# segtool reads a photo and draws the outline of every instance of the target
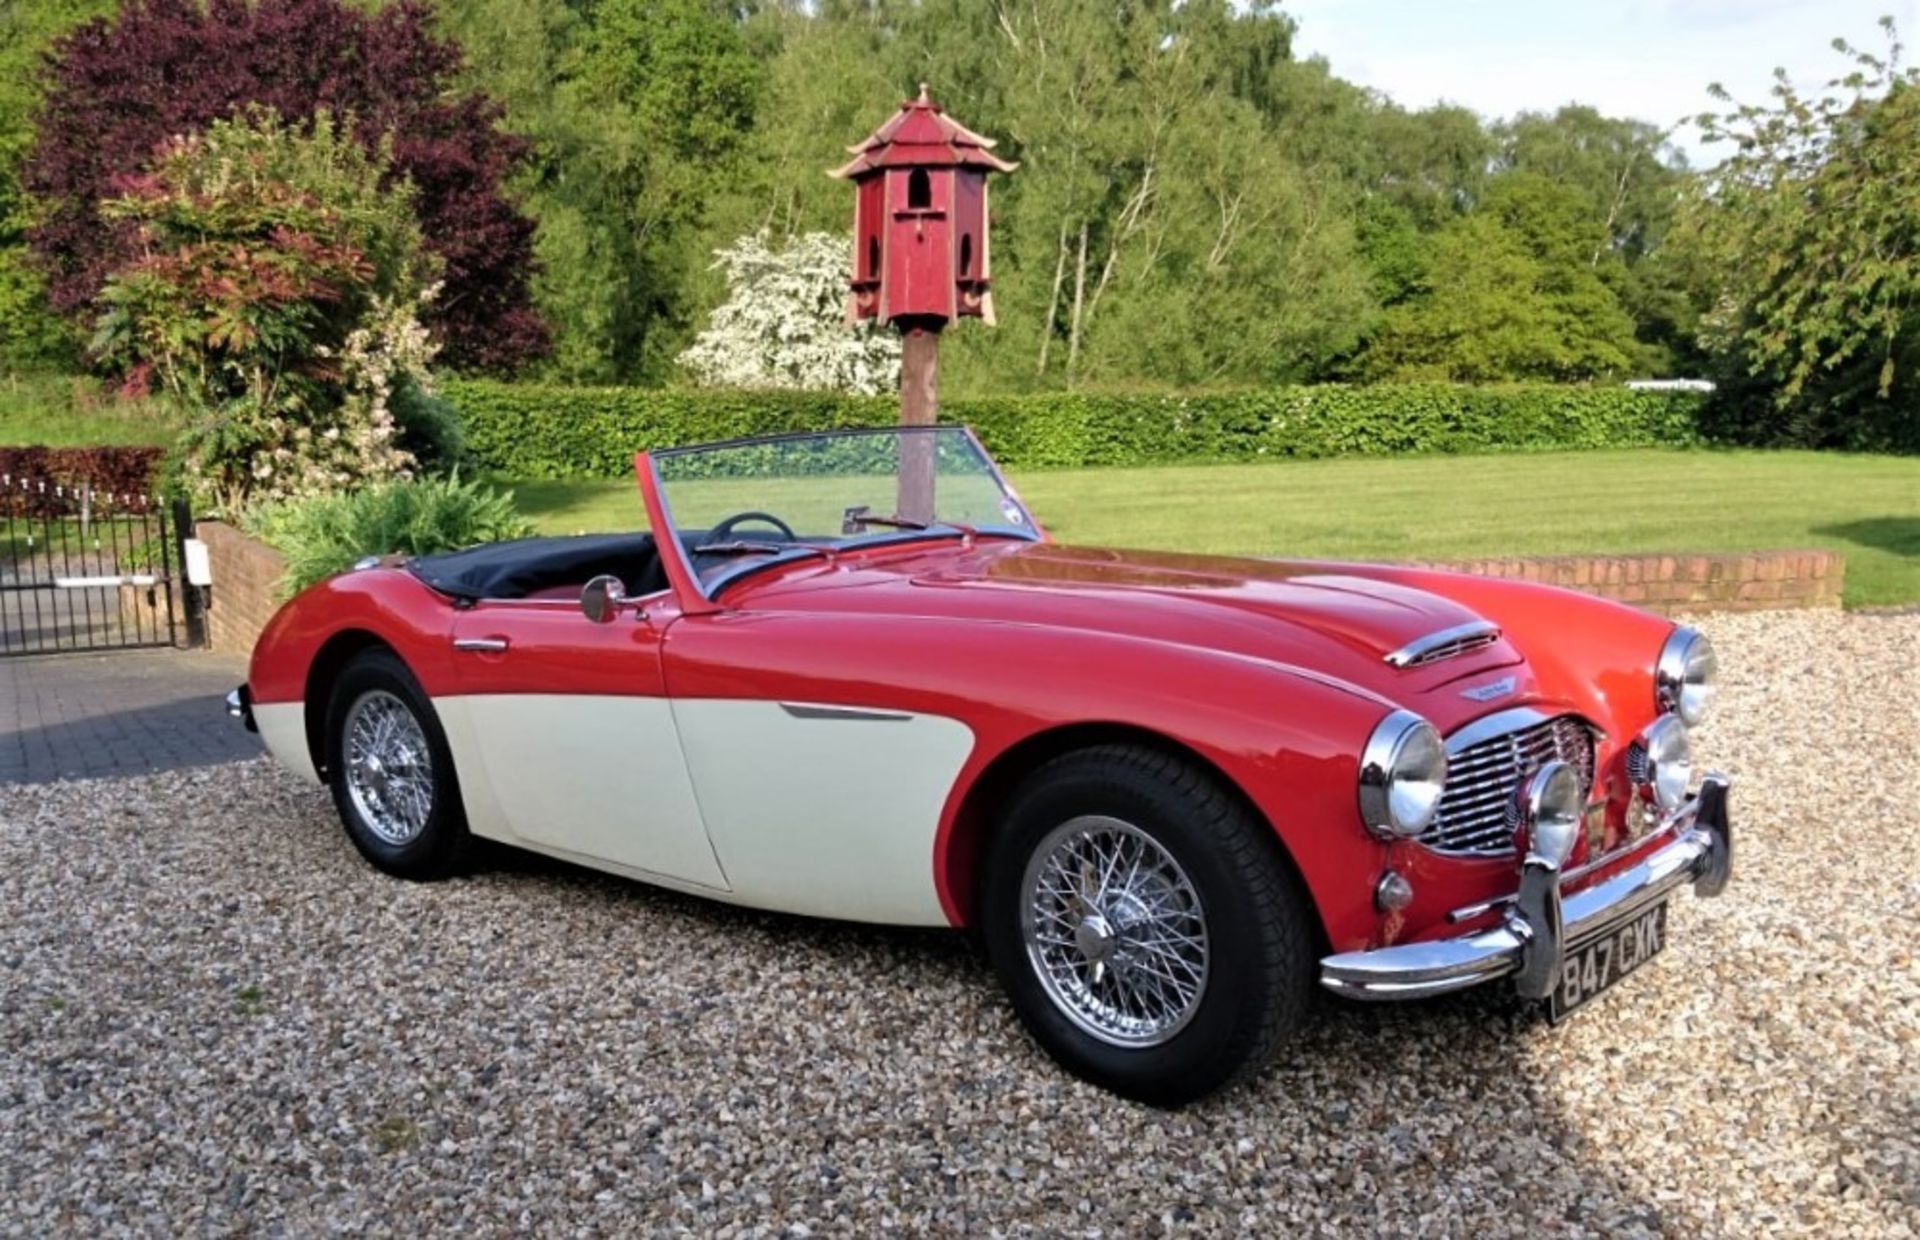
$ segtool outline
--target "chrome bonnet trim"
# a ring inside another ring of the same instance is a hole
[[[1563,712],[1549,712],[1532,706],[1520,706],[1506,709],[1482,716],[1465,724],[1446,737],[1445,747],[1450,757],[1489,739],[1544,724]]]
[[[1415,639],[1384,657],[1384,661],[1393,667],[1402,668],[1419,665],[1448,646],[1470,642],[1475,644],[1467,649],[1474,649],[1491,643],[1499,638],[1501,630],[1491,622],[1479,620],[1436,631]],[[1466,649],[1455,653],[1467,653]]]

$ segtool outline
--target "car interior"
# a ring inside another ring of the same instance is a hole
[[[640,597],[667,589],[669,584],[661,557],[651,533],[528,538],[419,557],[408,562],[409,571],[430,587],[457,600],[576,599],[591,578],[608,573],[621,580],[629,597]]]

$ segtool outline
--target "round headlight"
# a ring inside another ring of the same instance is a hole
[[[1656,705],[1659,710],[1675,712],[1688,725],[1697,725],[1705,718],[1716,694],[1717,662],[1712,644],[1704,635],[1690,628],[1680,626],[1669,636],[1660,653],[1656,666]]]
[[[1410,838],[1418,835],[1433,822],[1444,787],[1446,772],[1446,754],[1439,734],[1430,723],[1409,711],[1395,710],[1378,725],[1367,742],[1361,758],[1359,797],[1362,819],[1372,832],[1385,838]]]
[[[1651,796],[1657,806],[1664,811],[1671,811],[1683,804],[1691,781],[1692,763],[1690,741],[1685,725],[1674,715],[1665,715],[1655,720],[1635,741],[1629,752],[1628,761],[1630,778]]]
[[[1561,866],[1571,854],[1580,833],[1584,814],[1584,791],[1573,767],[1564,762],[1554,761],[1545,764],[1523,783],[1517,793],[1520,838],[1516,842],[1527,855],[1543,859],[1555,868]]]

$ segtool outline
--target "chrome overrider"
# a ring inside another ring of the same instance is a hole
[[[241,722],[248,732],[257,732],[258,728],[253,713],[250,687],[243,683],[227,694],[225,700],[226,710],[229,716]]]
[[[1333,955],[1321,960],[1321,983],[1330,990],[1348,998],[1380,1001],[1418,999],[1455,991],[1511,975],[1522,998],[1543,999],[1555,990],[1565,952],[1619,926],[1690,881],[1697,897],[1719,896],[1729,880],[1734,856],[1726,802],[1731,781],[1721,774],[1709,774],[1695,796],[1676,810],[1662,827],[1673,835],[1667,843],[1621,872],[1575,893],[1562,895],[1560,865],[1532,850],[1522,866],[1520,889],[1501,924],[1457,937]]]

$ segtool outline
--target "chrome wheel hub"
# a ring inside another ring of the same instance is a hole
[[[1196,889],[1176,860],[1155,839],[1130,824],[1110,817],[1086,816],[1070,820],[1046,835],[1029,859],[1022,885],[1022,932],[1036,977],[1057,1008],[1081,1029],[1111,1046],[1140,1047],[1160,1044],[1180,1032],[1197,1011],[1207,983],[1210,952],[1205,917]]]
[[[432,809],[433,780],[430,754],[425,736],[411,709],[398,696],[377,688],[361,695],[348,710],[344,726],[343,765],[347,793],[362,822],[384,843],[406,845],[423,832]]]

